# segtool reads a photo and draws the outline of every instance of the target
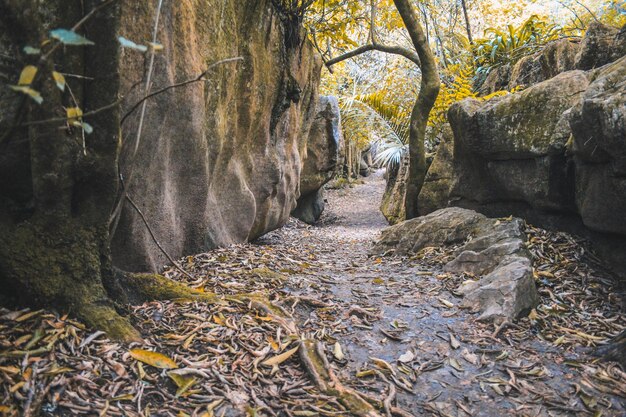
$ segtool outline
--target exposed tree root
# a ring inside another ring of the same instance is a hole
[[[176,299],[199,301],[205,302],[209,304],[225,303],[224,298],[216,294],[199,291],[158,274],[144,274],[128,273],[119,271],[115,273],[115,284],[108,289],[111,296],[118,301],[129,304],[139,304],[147,301],[160,300],[178,300]]]
[[[626,369],[626,329],[617,336],[606,345],[598,348],[595,353],[598,356],[602,357],[603,360],[611,361],[615,361],[619,363]]]
[[[318,388],[326,395],[333,396],[355,416],[370,417],[381,417],[381,415],[361,394],[350,388],[343,386],[334,373],[329,364],[325,354],[323,345],[318,341],[310,340],[302,340],[299,351],[301,361]]]

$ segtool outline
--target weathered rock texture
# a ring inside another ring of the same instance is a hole
[[[144,213],[157,238],[171,255],[176,257],[218,246],[249,240],[284,224],[295,207],[300,185],[301,160],[317,104],[317,88],[321,62],[307,41],[293,44],[293,31],[286,28],[269,0],[206,0],[164,2],[158,38],[165,48],[156,58],[152,90],[196,77],[211,64],[225,58],[242,57],[244,61],[217,66],[206,75],[206,81],[171,90],[148,102],[141,141],[135,160],[131,155],[140,112],[135,112],[123,127],[125,143],[121,167],[125,178],[133,177],[128,192]],[[113,254],[116,265],[128,270],[157,269],[166,262],[153,242],[140,217],[127,205],[113,241]],[[124,1],[120,34],[136,41],[151,39],[154,3]],[[135,51],[125,50],[119,72],[124,74],[121,92],[126,93],[126,110],[144,94],[140,85],[145,75],[144,57]]]
[[[405,206],[406,183],[409,170],[409,157],[407,153],[401,160],[399,164],[391,166],[387,170],[387,182],[385,192],[382,199],[380,208],[382,213],[390,224],[396,224],[406,219]]]
[[[341,159],[341,152],[343,144],[343,138],[341,130],[341,119],[338,100],[334,97],[330,96],[321,96],[317,108],[317,113],[309,134],[300,180],[300,197],[297,202],[297,206],[292,215],[309,224],[316,223],[324,209],[324,200],[322,187],[332,179],[343,163]]]
[[[432,166],[453,165],[453,178],[451,188],[439,190],[436,200],[429,196],[433,188],[425,187],[425,197],[434,202],[429,211],[451,205],[470,208],[492,216],[506,216],[513,214],[547,227],[556,227],[589,237],[618,273],[626,272],[626,158],[626,57],[592,71],[569,71],[517,93],[483,102],[468,100],[453,105],[448,115],[454,132],[454,153],[441,152]]]
[[[513,65],[507,65],[493,69],[479,88],[480,95],[485,96],[497,91],[511,90],[517,87],[528,87],[554,77],[560,73],[576,69],[587,70],[598,68],[618,59],[626,54],[626,26],[621,29],[608,26],[598,22],[592,22],[587,30],[582,42],[566,39],[550,42],[539,52],[522,58]]]
[[[522,58],[513,65],[507,65],[493,69],[479,89],[480,96],[485,96],[498,91],[511,90],[518,88],[525,88],[549,79],[563,72],[576,69],[577,55],[580,49],[580,43],[566,39],[562,39],[548,44],[539,52]]]
[[[526,249],[523,222],[519,219],[504,221],[488,218],[476,212],[460,208],[446,208],[427,215],[400,223],[383,231],[381,238],[375,245],[371,252],[378,254],[393,252],[400,255],[417,253],[425,247],[447,245],[461,245],[455,252],[455,258],[444,266],[445,270],[454,273],[470,273],[481,278],[464,282],[457,290],[465,296],[461,305],[479,312],[479,320],[492,321],[513,320],[524,312],[530,311],[538,302],[538,295],[534,283],[531,256]]]
[[[428,171],[423,185],[418,198],[418,206],[420,213],[426,214],[447,206],[451,188],[454,180],[453,157],[454,139],[452,131],[449,125],[446,125],[443,130],[440,143],[433,161]]]
[[[486,102],[467,100],[453,106],[448,114],[455,136],[454,151],[456,165],[455,182],[451,188],[451,199],[488,204],[501,201],[520,202],[540,210],[573,210],[573,196],[568,186],[568,171],[565,156],[565,146],[571,133],[564,113],[576,104],[588,86],[588,75],[580,70],[565,73],[521,92]]]
[[[598,22],[593,22],[590,25],[583,40],[579,51],[577,55],[575,64],[577,69],[588,70],[601,67],[620,58],[626,54],[626,25],[621,29],[610,27]]]

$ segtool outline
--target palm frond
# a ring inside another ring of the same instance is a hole
[[[366,95],[340,99],[340,105],[342,117],[342,126],[346,141],[350,143],[356,143],[360,149],[364,149],[368,146],[375,145],[376,150],[375,163],[384,166],[388,166],[399,163],[403,154],[407,151],[408,147],[410,124],[410,113],[404,109],[385,100],[385,96],[381,91]]]

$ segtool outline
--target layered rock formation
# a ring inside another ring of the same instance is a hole
[[[315,116],[321,61],[308,42],[290,38],[295,34],[281,19],[269,0],[247,0],[241,1],[203,0],[199,2],[184,1],[164,3],[158,37],[164,48],[155,61],[152,91],[196,77],[212,64],[226,58],[241,57],[243,61],[217,66],[206,74],[206,81],[171,90],[149,101],[143,125],[142,138],[136,157],[132,156],[140,111],[134,112],[123,126],[125,144],[121,160],[122,173],[129,183],[129,194],[144,213],[155,235],[170,254],[176,257],[214,247],[249,240],[284,224],[295,207],[300,185],[300,170],[310,126]],[[166,262],[154,243],[140,216],[127,204],[113,241],[113,254],[116,265],[127,270],[157,269]],[[154,6],[143,2],[124,1],[120,34],[138,42],[151,38]],[[125,94],[125,110],[142,97],[145,72],[144,57],[136,51],[125,49],[119,73],[124,74],[121,92]]]
[[[460,208],[445,208],[422,217],[403,222],[384,230],[380,239],[372,249],[372,253],[377,254],[395,253],[400,255],[413,254],[426,247],[449,245],[461,245],[454,253],[455,257],[444,266],[444,270],[454,273],[469,273],[480,279],[466,281],[458,288],[458,292],[464,296],[461,306],[480,312],[479,320],[500,322],[517,318],[521,314],[529,311],[538,303],[538,294],[534,283],[531,257],[525,246],[525,235],[523,231],[523,221],[516,219],[506,221],[491,219],[473,211]]]
[[[597,69],[588,71],[576,70],[563,73],[520,92],[485,102],[468,100],[455,104],[449,112],[449,119],[454,131],[454,154],[442,151],[432,166],[453,166],[453,180],[448,190],[427,182],[420,197],[425,213],[449,205],[471,208],[493,216],[518,215],[540,225],[568,230],[591,238],[608,261],[613,263],[617,271],[624,273],[626,267],[626,145],[626,57]],[[578,57],[587,56],[586,61],[603,62],[604,50],[599,48],[600,57],[592,60],[585,48],[590,48],[591,41],[585,41]]]
[[[549,43],[540,52],[524,57],[512,65],[506,65],[493,69],[479,88],[480,95],[484,96],[499,91],[531,86],[554,77],[560,73],[576,69],[585,70],[595,69],[614,61],[626,54],[626,27],[619,29],[596,22],[592,22],[589,27],[582,42],[568,39],[562,39]]]
[[[550,43],[541,51],[535,54],[524,57],[512,66],[508,65],[494,69],[487,77],[480,89],[481,95],[488,95],[497,91],[507,90],[511,90],[517,87],[526,87],[551,78],[562,72],[572,70],[576,68],[576,57],[580,47],[578,43],[565,39]]]
[[[318,220],[324,208],[323,186],[332,179],[342,164],[343,138],[341,130],[341,119],[338,100],[331,96],[321,96],[317,108],[317,113],[309,134],[300,180],[300,197],[297,202],[297,208],[292,212],[293,216],[307,223],[312,224]]]

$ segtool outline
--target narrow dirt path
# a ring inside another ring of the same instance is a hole
[[[218,303],[194,300],[157,301],[126,307],[135,327],[141,331],[145,342],[126,345],[107,339],[102,331],[90,330],[66,314],[43,310],[10,310],[0,307],[0,415],[157,417],[238,417],[242,416],[279,417],[348,416],[346,401],[310,376],[310,367],[296,352],[301,348],[300,337],[313,338],[325,345],[325,353],[340,382],[366,395],[390,416],[407,417],[392,406],[397,406],[414,416],[626,416],[626,373],[614,363],[596,363],[587,351],[626,328],[626,315],[619,310],[621,300],[608,275],[583,244],[568,235],[527,227],[529,251],[535,255],[536,281],[542,302],[530,316],[501,328],[476,322],[470,312],[460,309],[455,290],[466,277],[441,272],[455,248],[427,248],[413,257],[370,257],[367,252],[386,223],[378,209],[385,183],[380,171],[353,188],[327,191],[328,207],[319,225],[309,226],[295,220],[251,244],[233,245],[179,260],[187,275],[170,268],[164,274],[202,292],[220,295]],[[285,311],[293,317],[285,327]],[[299,332],[288,331],[296,322]],[[283,308],[278,318],[275,305]],[[262,302],[268,297],[275,306]]]
[[[378,208],[384,188],[384,180],[380,171],[366,179],[363,185],[327,192],[327,209],[319,225],[312,227],[293,221],[287,226],[262,238],[255,244],[270,247],[295,249],[305,268],[303,273],[290,273],[283,297],[295,296],[302,297],[293,311],[306,331],[325,342],[340,376],[361,391],[384,397],[390,393],[388,385],[393,383],[399,405],[415,415],[472,416],[530,415],[537,416],[604,414],[617,416],[626,413],[626,374],[615,366],[593,363],[585,348],[624,327],[626,319],[619,311],[619,301],[611,294],[605,272],[586,265],[575,269],[585,272],[568,278],[579,281],[563,283],[569,290],[561,296],[559,284],[547,283],[541,292],[546,310],[562,308],[562,312],[553,319],[543,314],[500,328],[475,322],[471,313],[456,307],[460,299],[453,293],[462,278],[443,273],[441,267],[450,251],[443,248],[432,248],[412,259],[368,257],[368,250],[382,229],[388,226]],[[548,251],[547,245],[555,245],[555,259],[582,250],[569,236],[533,229],[543,251]],[[588,281],[599,279],[603,286]]]

